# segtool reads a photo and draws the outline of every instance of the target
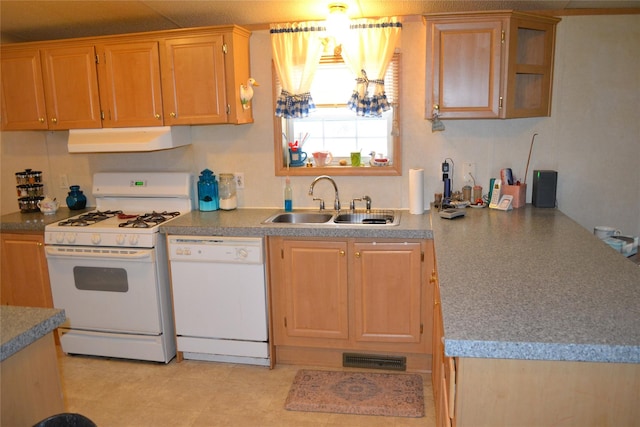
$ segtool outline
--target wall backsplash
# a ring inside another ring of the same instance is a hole
[[[640,98],[639,59],[640,15],[603,16],[567,16],[558,24],[552,114],[550,118],[445,121],[445,132],[432,133],[429,122],[424,119],[425,67],[425,29],[419,16],[405,19],[402,37],[403,71],[402,105],[403,175],[399,177],[336,177],[343,203],[367,193],[372,198],[374,207],[408,208],[408,169],[418,167],[425,169],[425,202],[432,201],[434,192],[442,192],[440,165],[445,158],[454,159],[454,190],[462,186],[462,162],[475,162],[477,182],[487,190],[489,179],[498,176],[500,168],[511,167],[518,178],[523,179],[532,133],[538,132],[529,168],[528,183],[534,169],[553,169],[559,171],[558,204],[560,209],[589,230],[596,225],[612,225],[628,234],[640,235],[640,141],[640,122],[636,119]],[[93,172],[143,170],[188,171],[197,174],[206,167],[218,174],[225,172],[244,172],[246,188],[238,191],[239,207],[282,207],[283,178],[274,176],[270,38],[268,31],[255,31],[251,38],[252,76],[262,84],[256,90],[252,105],[255,123],[249,125],[193,126],[191,130],[192,145],[164,151],[126,154],[68,154],[66,146],[67,132],[1,132],[1,210],[3,214],[17,211],[14,173],[27,168],[42,170],[46,193],[63,201],[68,189],[60,188],[59,176],[66,173],[70,184],[78,184],[84,189],[90,206],[95,203],[90,191]],[[292,177],[294,209],[315,206],[307,192],[312,177]],[[329,199],[332,189],[318,186],[315,193]],[[526,198],[531,201],[531,185]]]

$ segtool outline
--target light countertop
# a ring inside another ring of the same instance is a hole
[[[1,341],[0,352],[0,362],[16,353],[52,331],[65,322],[66,318],[64,310],[46,308],[24,307],[0,305],[0,337]]]
[[[343,238],[403,238],[434,239],[441,292],[445,339],[445,352],[448,356],[632,363],[640,363],[640,267],[615,251],[557,209],[543,209],[527,206],[507,212],[485,209],[467,209],[466,217],[452,220],[441,219],[436,212],[414,215],[402,210],[400,226],[356,226],[261,224],[265,219],[282,210],[265,208],[207,212],[194,211],[161,225],[160,232],[167,234],[205,235],[247,237],[277,236]],[[2,230],[21,230],[20,219],[33,214],[17,214],[20,218],[3,215]]]
[[[556,209],[543,209],[527,206],[507,212],[487,209],[468,209],[465,218],[446,220],[434,215],[432,220],[440,285],[445,339],[445,354],[449,356],[516,359],[640,363],[640,268]]]

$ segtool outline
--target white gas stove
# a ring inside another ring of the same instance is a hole
[[[47,259],[54,306],[66,310],[67,321],[59,330],[62,349],[67,353],[167,362],[176,355],[175,337],[169,280],[166,239],[159,235],[159,225],[190,211],[192,207],[192,176],[187,173],[99,173],[94,175],[92,193],[96,199],[96,210],[78,215],[45,227],[45,252]]]
[[[45,244],[55,245],[117,247],[131,247],[152,248],[156,244],[158,228],[160,224],[190,211],[193,201],[191,175],[187,173],[101,173],[95,174],[92,192],[96,199],[96,210],[78,215],[57,223],[45,226]]]

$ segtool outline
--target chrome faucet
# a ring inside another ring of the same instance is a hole
[[[340,205],[338,188],[334,180],[330,176],[326,175],[322,175],[315,178],[311,184],[309,190],[308,195],[313,196],[314,187],[318,181],[322,180],[326,180],[330,181],[333,186],[335,191],[335,195],[334,208],[336,211],[340,211]],[[320,210],[324,210],[324,202],[322,202],[320,206]]]
[[[366,211],[369,212],[371,211],[371,207],[372,199],[367,195],[365,195],[360,198],[354,198],[350,203],[350,208],[353,212],[355,209],[355,202],[358,201],[362,201],[364,200],[366,204]]]

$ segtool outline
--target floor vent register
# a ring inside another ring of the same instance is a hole
[[[406,371],[406,357],[402,356],[384,356],[367,354],[351,353],[343,353],[343,367],[365,368],[380,369],[403,371]]]

